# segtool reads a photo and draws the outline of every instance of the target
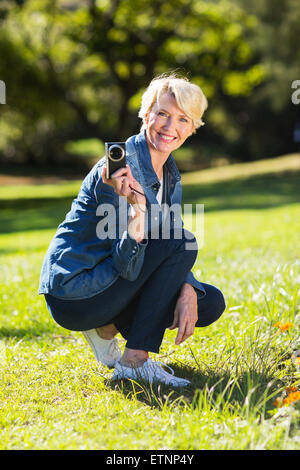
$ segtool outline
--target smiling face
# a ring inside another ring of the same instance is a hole
[[[193,121],[185,114],[183,110],[179,108],[174,97],[170,94],[164,93],[160,98],[158,103],[155,103],[147,116],[146,114],[144,121],[146,129],[146,136],[149,148],[151,154],[160,155],[163,157],[167,157],[173,151],[179,148],[192,133],[194,129]]]

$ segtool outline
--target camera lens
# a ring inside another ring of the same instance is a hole
[[[109,156],[112,160],[117,161],[124,157],[124,149],[119,145],[112,145],[109,149]]]

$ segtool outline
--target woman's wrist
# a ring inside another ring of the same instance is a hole
[[[138,205],[142,206],[142,207],[146,205],[146,197],[144,193],[135,189],[130,186],[130,187],[132,191],[132,195],[129,197],[127,199],[129,203],[129,204],[133,206]]]
[[[146,200],[142,201],[144,202],[133,202],[135,203],[131,204],[132,212],[133,216],[141,216],[141,215],[146,213],[147,208],[146,204]]]
[[[135,239],[139,243],[143,241],[145,237],[144,231],[145,223],[145,218],[146,206],[142,207],[137,207],[138,205],[136,204],[132,206],[134,214],[130,216],[129,222],[128,225],[128,232],[131,237]]]
[[[194,287],[190,284],[185,282],[182,286],[181,291],[181,295],[185,295],[186,294],[190,295],[191,294],[195,294],[196,296],[196,293]]]

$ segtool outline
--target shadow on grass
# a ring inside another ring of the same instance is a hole
[[[150,385],[142,381],[121,380],[107,382],[106,386],[123,394],[126,398],[137,400],[144,404],[162,411],[167,408],[170,410],[175,407],[179,407],[183,410],[187,408],[192,411],[197,409],[205,411],[211,411],[215,409],[235,414],[238,410],[246,415],[251,415],[268,417],[268,411],[273,410],[274,394],[277,393],[282,384],[279,380],[275,381],[271,375],[251,370],[242,373],[234,379],[230,372],[223,371],[217,372],[213,371],[209,373],[189,367],[180,367],[170,364],[174,370],[175,376],[183,377],[191,381],[191,385],[187,387],[175,387],[158,384]]]
[[[23,328],[11,327],[0,327],[0,339],[16,339],[29,340],[52,332],[52,329],[47,328],[46,326],[40,323],[35,326],[28,326]]]
[[[288,171],[283,173],[275,174],[257,175],[247,178],[243,178],[214,183],[197,184],[184,186],[183,191],[184,203],[198,203],[205,204],[205,212],[228,210],[255,209],[255,210],[276,207],[294,203],[300,202],[299,181],[300,177],[299,172]]]
[[[290,171],[278,174],[270,174],[250,177],[246,179],[237,179],[223,182],[189,185],[183,187],[183,202],[205,204],[205,212],[225,210],[248,209],[261,209],[275,207],[298,202],[300,201],[299,184],[299,173]],[[0,199],[0,233],[6,233],[45,229],[55,229],[64,219],[66,214],[70,209],[72,201],[76,196],[74,193],[74,197],[58,197],[32,198]]]
[[[24,231],[48,229],[54,229],[64,220],[66,213],[70,210],[73,197],[63,197],[61,198],[19,199],[8,200],[0,199],[0,233],[24,232]]]

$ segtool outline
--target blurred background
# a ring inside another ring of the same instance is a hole
[[[85,171],[103,155],[104,141],[124,140],[139,131],[141,123],[137,115],[143,91],[155,75],[174,70],[187,76],[201,87],[208,98],[209,106],[204,118],[206,124],[176,155],[179,168],[183,173],[226,164],[272,158],[299,151],[295,130],[300,126],[300,104],[292,103],[292,94],[298,94],[292,85],[300,76],[300,0],[110,0],[1,0],[0,5],[0,78],[6,85],[6,104],[0,105],[0,170],[24,171],[69,172]]]

